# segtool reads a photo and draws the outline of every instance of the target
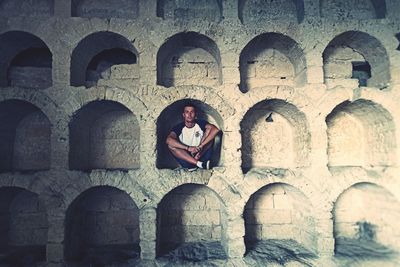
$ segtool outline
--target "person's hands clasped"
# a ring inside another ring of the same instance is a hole
[[[200,150],[198,147],[194,146],[188,146],[187,151],[193,156],[197,154]]]

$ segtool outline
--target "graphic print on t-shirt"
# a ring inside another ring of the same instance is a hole
[[[190,146],[196,146],[200,145],[200,142],[204,134],[206,122],[201,120],[198,120],[192,128],[190,128],[186,127],[184,123],[182,123],[174,127],[173,130],[177,135],[180,141],[184,144]]]

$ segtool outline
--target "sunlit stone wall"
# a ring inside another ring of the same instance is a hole
[[[117,0],[113,1],[71,0],[0,1],[0,266],[145,266],[347,266],[397,266],[400,240],[398,232],[400,225],[399,133],[400,113],[400,2],[395,0],[283,0],[279,1],[233,0]],[[213,123],[221,130],[213,145],[212,170],[188,171],[178,167],[164,141],[171,128],[182,120],[182,108],[185,103],[194,103],[198,108],[198,117]]]

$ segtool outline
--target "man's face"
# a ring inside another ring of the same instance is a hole
[[[196,117],[196,111],[194,107],[188,106],[186,107],[184,107],[183,116],[184,121],[187,122],[194,122],[194,121]]]

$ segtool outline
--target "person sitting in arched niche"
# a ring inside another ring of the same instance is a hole
[[[196,107],[192,104],[186,104],[183,109],[182,117],[184,121],[180,123],[172,128],[166,140],[169,149],[174,157],[181,166],[188,169],[189,171],[193,171],[199,168],[206,169],[210,169],[210,162],[213,152],[212,148],[215,138],[220,130],[215,125],[211,124],[204,120],[197,119],[196,112]]]

